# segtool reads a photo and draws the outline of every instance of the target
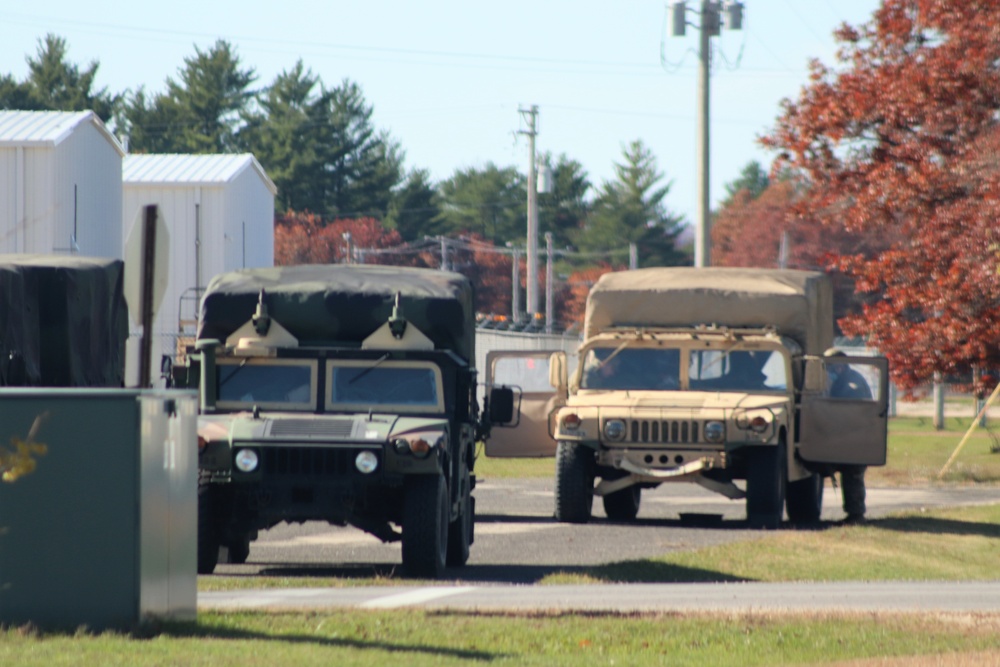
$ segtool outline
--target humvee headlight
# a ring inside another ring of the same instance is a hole
[[[415,456],[419,458],[424,458],[430,453],[431,445],[425,438],[418,438],[410,442],[410,449]]]
[[[436,446],[440,446],[443,437],[431,435],[426,437],[417,435],[407,438],[401,437],[397,438],[392,441],[393,448],[397,454],[411,454],[418,458],[427,458]]]
[[[371,451],[364,450],[358,454],[355,461],[355,465],[358,471],[364,474],[369,474],[375,471],[378,466],[378,460],[376,455]]]
[[[604,424],[604,435],[610,440],[619,440],[624,437],[626,430],[625,421],[618,419],[609,419]]]
[[[580,428],[582,421],[578,415],[574,413],[568,413],[561,418],[561,428],[571,431],[574,431]]]
[[[725,428],[723,423],[719,421],[710,421],[705,424],[704,431],[705,440],[710,443],[722,443],[725,439]]]
[[[762,416],[758,415],[751,420],[749,424],[749,429],[757,433],[763,433],[768,429],[769,423],[767,419]]]
[[[237,451],[234,457],[234,463],[237,469],[245,473],[250,473],[257,469],[259,462],[259,458],[257,452],[252,449],[245,448]]]

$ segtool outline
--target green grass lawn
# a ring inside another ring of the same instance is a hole
[[[633,582],[819,581],[995,580],[1000,578],[1000,504],[902,513],[871,521],[864,526],[833,526],[818,530],[785,530],[762,534],[757,540],[727,544],[693,551],[674,551],[657,558],[615,563],[595,567],[583,574],[553,574],[542,583]]]
[[[966,664],[996,664],[1000,615],[894,614],[783,614],[751,612],[731,615],[709,614],[528,614],[437,613],[412,611],[343,611],[316,613],[202,613],[196,623],[169,623],[137,635],[74,633],[45,635],[24,627],[0,632],[0,664],[30,667],[170,665],[228,667],[335,665],[341,666],[504,665],[545,666],[620,665],[735,666],[827,664],[831,662],[872,657],[967,654],[975,661]]]

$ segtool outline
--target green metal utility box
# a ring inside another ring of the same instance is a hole
[[[12,482],[0,482],[0,624],[33,623],[41,627],[108,629],[129,629],[151,618],[194,618],[196,611],[197,487],[196,392],[163,390],[17,388],[0,390],[0,448],[12,453],[29,440],[46,451],[32,454],[36,468]]]

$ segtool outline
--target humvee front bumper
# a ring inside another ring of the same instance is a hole
[[[715,468],[726,468],[726,453],[721,451],[709,452],[671,452],[680,463],[673,466],[653,465],[662,458],[648,451],[622,450],[605,450],[598,456],[598,462],[603,465],[630,473],[616,479],[602,479],[595,488],[595,495],[604,496],[636,484],[659,484],[665,482],[694,482],[710,490],[733,499],[745,498],[745,492],[731,483],[721,482],[706,477],[702,474]]]

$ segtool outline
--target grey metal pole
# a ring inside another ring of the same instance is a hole
[[[546,273],[545,296],[545,333],[549,334],[553,333],[553,320],[554,306],[553,302],[554,286],[553,287],[554,267],[553,236],[551,232],[546,232],[544,236],[546,244]]]
[[[932,396],[933,394],[934,414],[933,423],[936,430],[944,430],[945,413],[944,386],[942,381],[942,377],[940,373],[935,373],[934,378]]]
[[[526,116],[529,128],[526,133],[529,138],[529,164],[527,190],[527,236],[526,249],[527,253],[526,274],[526,310],[531,318],[538,310],[538,219],[536,183],[537,178],[535,161],[536,157],[535,137],[537,133],[536,124],[538,109],[537,105],[532,105],[527,111],[521,110]]]
[[[156,235],[156,224],[158,213],[158,208],[156,204],[145,206],[144,212],[142,234],[141,296],[140,307],[141,313],[142,336],[140,343],[139,388],[147,388],[151,386],[151,378],[153,323],[153,299],[157,240]]]
[[[701,23],[699,31],[698,107],[697,112],[697,151],[696,170],[698,174],[697,203],[697,217],[695,235],[695,255],[694,260],[696,268],[710,266],[710,191],[709,187],[710,163],[710,130],[709,126],[710,108],[710,26],[715,18],[714,9],[708,0],[701,0]]]
[[[516,323],[520,321],[520,286],[519,273],[520,253],[519,249],[514,248],[512,254],[512,322]]]

